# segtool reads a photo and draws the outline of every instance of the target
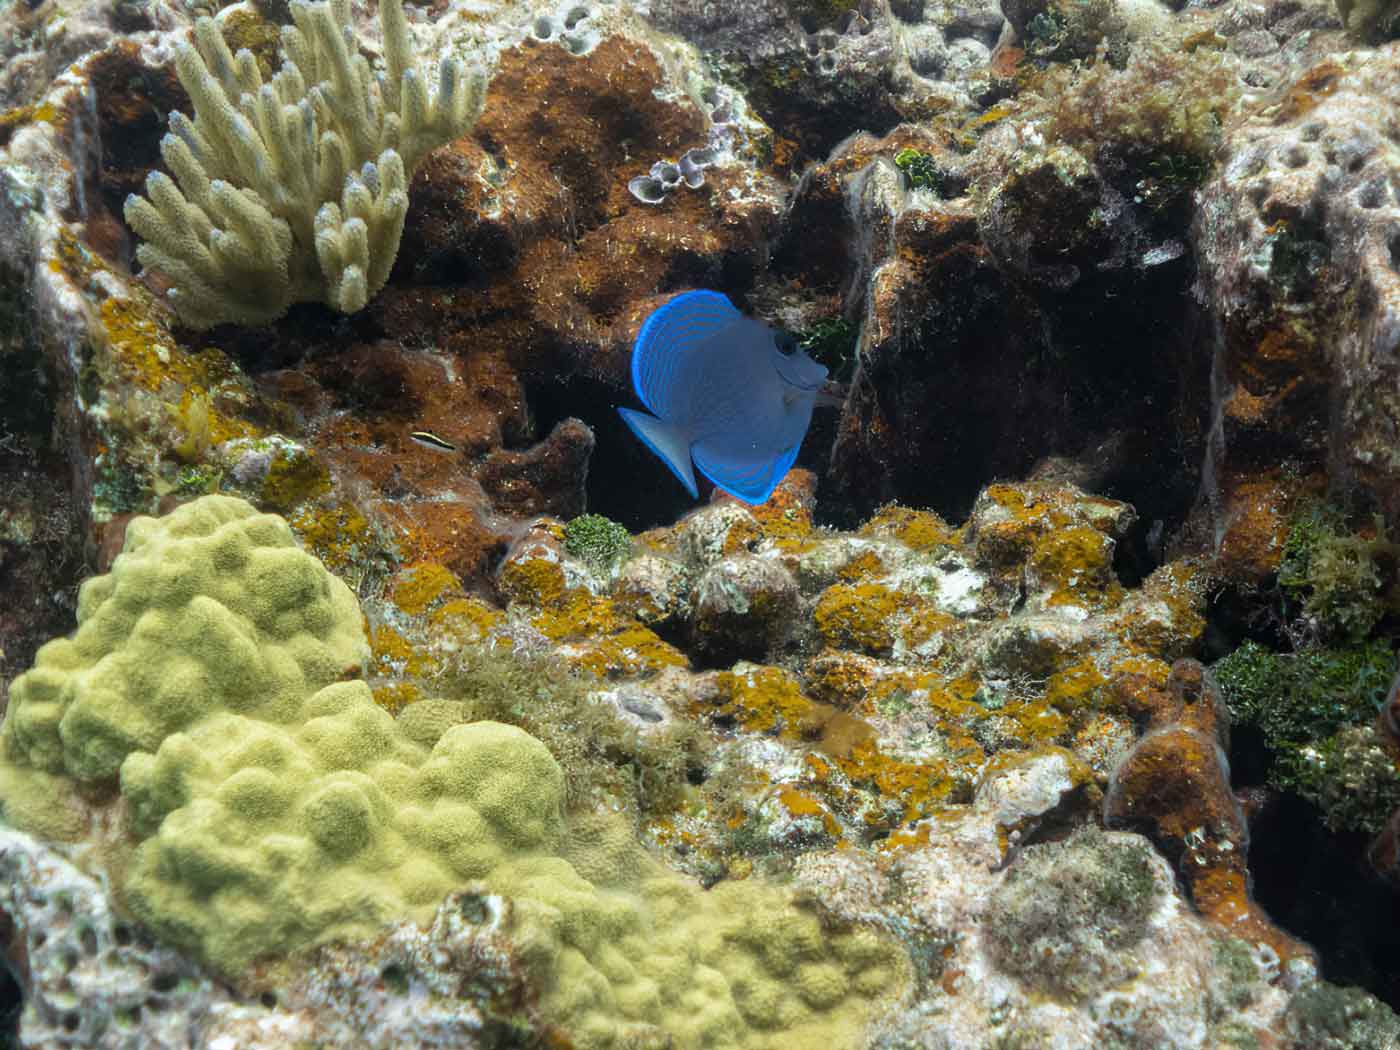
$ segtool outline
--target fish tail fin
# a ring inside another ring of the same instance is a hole
[[[686,428],[665,422],[645,413],[625,408],[618,408],[622,418],[643,443],[664,462],[686,488],[692,497],[698,499],[698,490],[692,466],[690,446],[692,438]]]

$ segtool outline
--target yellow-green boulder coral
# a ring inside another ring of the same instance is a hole
[[[215,713],[232,712],[258,720],[284,724],[299,717],[305,696],[358,672],[367,652],[358,605],[349,589],[300,548],[282,518],[260,514],[243,500],[208,495],[160,519],[137,517],[128,524],[123,548],[108,574],[88,579],[79,590],[77,634],[47,643],[39,651],[33,668],[12,682],[9,707],[0,741],[6,763],[83,782],[102,782],[115,778],[129,754],[155,751],[167,737]]]
[[[564,776],[545,747],[520,729],[489,722],[452,726],[426,746],[403,733],[362,682],[340,680],[358,672],[366,651],[358,604],[349,589],[298,547],[285,522],[236,499],[209,495],[161,519],[135,518],[110,573],[85,582],[80,595],[78,632],[41,648],[34,668],[15,681],[0,741],[0,804],[8,821],[44,835],[70,830],[42,799],[74,782],[118,786],[127,803],[129,829],[139,846],[118,881],[132,910],[156,932],[232,974],[260,956],[284,953],[318,940],[368,934],[386,920],[429,913],[445,893],[525,850],[550,850],[560,834]]]
[[[565,817],[565,775],[546,747],[521,729],[489,721],[465,722],[463,705],[430,700],[407,706],[397,720],[375,704],[367,684],[353,678],[367,651],[358,606],[349,590],[297,546],[284,521],[234,499],[209,495],[161,519],[135,518],[110,573],[82,586],[77,634],[41,648],[34,668],[16,680],[0,740],[0,802],[5,820],[42,834],[76,831],[42,804],[78,784],[95,796],[119,789],[134,850],[105,853],[126,905],[157,934],[235,977],[254,961],[333,939],[368,937],[398,918],[427,922],[447,892],[474,884],[509,899],[514,947],[541,995],[541,1007],[580,1050],[662,1046],[677,1050],[830,1050],[857,1046],[875,1004],[908,988],[910,960],[893,942],[866,929],[831,927],[781,889],[755,880],[722,884],[709,891],[665,869],[638,844],[624,819],[607,813]]]
[[[517,858],[496,869],[486,881],[491,889],[514,900],[513,931],[536,983],[544,990],[541,1006],[560,1021],[579,1050],[619,1050],[636,1047],[682,1050],[855,1050],[874,1007],[907,989],[910,972],[907,956],[889,940],[861,927],[829,928],[815,911],[795,905],[788,892],[758,880],[726,881],[707,891],[665,869],[634,843],[624,821],[597,815],[569,833],[559,856]]]

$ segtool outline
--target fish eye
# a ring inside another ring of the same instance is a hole
[[[799,349],[799,345],[796,336],[789,332],[782,330],[776,330],[774,340],[777,349],[786,356],[791,356]]]

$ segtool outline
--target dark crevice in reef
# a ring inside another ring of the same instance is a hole
[[[577,374],[561,381],[526,383],[526,396],[537,439],[547,435],[556,424],[568,417],[579,418],[593,430],[597,442],[589,464],[586,489],[588,511],[614,519],[634,533],[673,523],[697,505],[666,466],[635,437],[617,412],[617,407],[643,408],[632,395],[623,396],[615,387],[593,378]],[[706,495],[702,480],[702,498]]]
[[[713,486],[697,469],[696,477],[701,499],[694,500],[669,470],[631,431],[617,412],[618,407],[644,409],[633,394],[624,395],[611,385],[577,373],[569,379],[525,384],[536,439],[544,437],[559,421],[572,416],[583,420],[593,431],[597,442],[590,463],[586,486],[588,511],[616,520],[634,533],[674,524],[681,516],[708,502]],[[838,417],[837,411],[817,409],[796,466],[815,471],[820,479],[828,457]]]
[[[1376,877],[1366,861],[1366,835],[1329,833],[1318,810],[1295,796],[1280,794],[1272,797],[1251,820],[1250,864],[1256,900],[1280,926],[1318,950],[1323,978],[1338,985],[1362,987],[1395,1009],[1400,1010],[1400,894]],[[1242,734],[1243,739],[1231,742],[1237,780],[1253,766],[1245,749],[1254,745]]]
[[[19,1023],[23,1008],[23,990],[10,965],[0,958],[0,1050],[16,1050],[21,1045],[19,1041]]]
[[[833,462],[830,495],[820,506],[827,523],[849,528],[887,500],[933,509],[952,522],[965,520],[978,493],[990,482],[1040,476],[1074,482],[1087,491],[1133,504],[1143,525],[1128,576],[1149,570],[1150,540],[1171,534],[1188,513],[1198,488],[1209,410],[1209,358],[1197,333],[1198,312],[1188,296],[1195,269],[1186,257],[1145,274],[1136,270],[1085,277],[1069,291],[1021,289],[988,267],[951,286],[904,341],[873,347],[843,438]]]
[[[323,356],[341,354],[346,347],[359,343],[373,343],[385,336],[372,309],[351,316],[343,315],[320,303],[293,303],[284,318],[273,324],[256,326],[221,325],[203,332],[179,329],[182,345],[198,345],[215,347],[223,352],[249,375],[255,377],[277,370],[297,367],[301,362]]]
[[[18,276],[0,271],[0,487],[14,497],[5,509],[11,513],[0,539],[0,677],[0,714],[9,677],[28,665],[41,642],[72,630],[75,618],[77,584],[83,565],[70,491],[69,465],[58,442],[59,428],[54,412],[53,384],[31,322],[29,302]]]

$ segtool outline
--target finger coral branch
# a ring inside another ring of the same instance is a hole
[[[377,76],[358,48],[345,1],[298,2],[291,4],[294,25],[282,30],[282,67],[266,82],[248,50],[231,53],[215,21],[204,17],[195,25],[195,42],[178,50],[175,69],[191,100],[194,116],[175,113],[160,150],[173,179],[159,172],[147,181],[146,197],[130,196],[124,210],[128,222],[144,242],[136,252],[143,267],[162,273],[171,286],[170,301],[184,323],[200,329],[222,323],[261,324],[276,320],[296,301],[319,301],[346,313],[358,311],[387,281],[404,227],[408,178],[430,151],[468,131],[480,112],[486,79],[448,58],[425,70],[414,52],[401,0],[382,0],[380,11],[385,66]]]

